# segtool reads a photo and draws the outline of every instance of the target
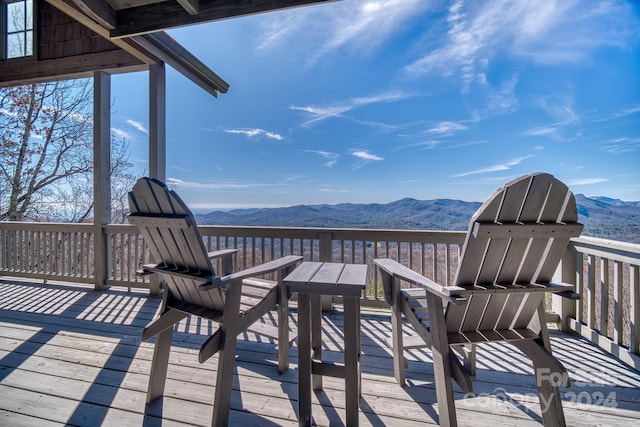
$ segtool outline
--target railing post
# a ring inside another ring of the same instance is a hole
[[[577,301],[566,298],[556,295],[552,295],[552,310],[559,315],[560,319],[559,329],[563,331],[569,331],[569,318],[575,318]],[[560,273],[560,281],[569,284],[577,285],[576,274],[576,257],[579,253],[569,247],[568,247],[556,272],[556,276]]]
[[[331,232],[319,232],[319,258],[320,262],[332,262],[332,246],[333,236]],[[321,304],[322,308],[322,311],[331,311],[333,307],[333,303],[332,296],[328,295],[323,295]]]

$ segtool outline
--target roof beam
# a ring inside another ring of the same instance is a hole
[[[191,15],[197,15],[199,12],[199,0],[177,0],[178,3]]]
[[[190,14],[182,5],[172,1],[168,1],[131,8],[123,9],[116,11],[116,28],[110,31],[110,37],[125,37],[159,31],[175,27],[260,13],[275,10],[291,8],[317,3],[323,3],[336,0],[247,0],[240,2],[228,0],[224,1],[216,0],[201,0],[199,4],[199,12],[195,15]]]
[[[73,0],[73,2],[79,9],[106,29],[108,30],[112,30],[116,28],[116,11],[104,0],[93,0],[89,1],[83,0]]]
[[[100,70],[111,74],[147,70],[148,66],[126,52],[118,50],[94,53],[62,58],[37,61],[33,60],[17,61],[7,61],[2,66],[2,75],[0,79],[0,87],[19,85],[35,82],[40,82],[58,80],[70,78],[83,78],[92,76],[95,70]]]
[[[148,34],[132,37],[131,40],[138,44],[143,48],[159,58],[161,60],[172,67],[197,84],[209,93],[217,97],[217,92],[226,93],[229,87],[228,83],[226,82],[186,49],[165,32],[159,32],[152,34]]]

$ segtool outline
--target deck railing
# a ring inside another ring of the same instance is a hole
[[[587,237],[573,238],[558,273],[564,282],[575,284],[581,298],[575,302],[567,302],[556,298],[554,308],[562,322],[563,330],[573,330],[633,367],[640,370],[640,245]]]
[[[458,252],[466,233],[441,231],[259,227],[201,226],[201,233],[208,250],[237,248],[236,269],[246,268],[285,255],[302,255],[305,260],[364,263],[370,266],[367,289],[363,296],[363,305],[384,306],[380,285],[372,264],[373,259],[381,257],[393,258],[435,281],[449,285],[454,278],[458,261]],[[640,370],[640,245],[583,237],[572,240],[558,272],[558,280],[575,284],[582,298],[577,301],[555,298],[550,308],[553,312],[549,317],[557,320],[563,329],[575,331]],[[98,289],[103,285],[156,289],[152,276],[140,276],[135,273],[142,264],[151,262],[142,238],[133,226],[112,224],[102,227],[106,248],[96,248],[95,226],[88,224],[72,224],[0,222],[0,275],[88,283],[94,283]],[[95,276],[95,260],[101,259],[107,264],[106,277],[102,280]]]
[[[93,265],[94,261],[94,227],[90,224],[0,222],[0,275],[6,275],[47,280],[58,280],[71,282],[94,283]]]
[[[306,261],[330,261],[370,265],[368,285],[363,297],[368,305],[383,305],[382,292],[373,267],[373,259],[380,257],[391,257],[399,260],[434,280],[450,283],[456,270],[458,250],[464,239],[464,233],[443,231],[383,230],[273,227],[200,226],[205,246],[210,251],[233,248],[238,250],[236,258],[236,269],[244,269],[286,255],[301,255]],[[151,262],[142,241],[135,228],[128,225],[107,225],[105,229],[108,245],[108,285],[139,287],[148,286],[149,276],[138,276],[134,273],[142,264]]]

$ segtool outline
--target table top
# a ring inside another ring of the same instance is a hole
[[[321,262],[304,262],[291,273],[283,280],[285,285],[288,286],[291,292],[299,292],[312,294],[354,296],[360,296],[362,290],[366,287],[367,269],[367,265],[363,264],[352,264]]]

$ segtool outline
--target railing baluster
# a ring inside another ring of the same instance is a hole
[[[624,287],[623,280],[623,263],[618,261],[614,261],[613,274],[613,292],[614,300],[613,317],[614,321],[613,326],[613,337],[614,343],[619,344],[623,343],[624,337],[623,324],[624,312],[625,314],[624,306],[623,291]]]
[[[17,260],[18,270],[20,271],[24,271],[24,264],[23,266],[24,259],[23,255],[24,249],[23,236],[24,230],[23,232],[22,230],[18,232],[18,245],[17,256]]]
[[[585,305],[586,305],[584,275],[584,256],[581,254],[576,254],[575,266],[576,270],[576,292],[581,296],[577,303],[576,318],[577,322],[581,323],[585,323],[585,314],[584,310],[586,310]]]
[[[587,310],[587,324],[590,328],[595,329],[595,314],[596,310],[595,303],[595,290],[596,260],[594,255],[588,255],[587,272],[587,284],[586,288],[587,298],[586,300],[588,304]]]
[[[636,265],[630,265],[629,269],[630,283],[629,290],[630,288],[630,304],[629,311],[631,315],[630,335],[630,348],[633,353],[640,354],[640,266]]]
[[[600,258],[600,300],[601,304],[600,311],[600,326],[602,335],[607,336],[611,336],[609,333],[609,266],[609,260],[605,258]]]

